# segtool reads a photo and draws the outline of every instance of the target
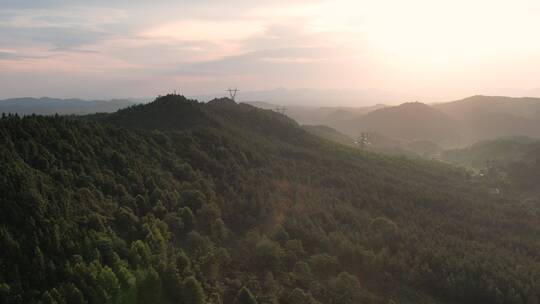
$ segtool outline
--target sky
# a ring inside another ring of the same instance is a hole
[[[429,102],[451,100],[477,94],[520,96],[540,96],[540,1],[534,0],[456,0],[450,1],[428,0],[257,0],[199,1],[129,0],[0,0],[0,97],[37,96],[100,98],[146,97],[177,91],[187,95],[210,94],[223,91],[229,87],[238,87],[243,91],[263,91],[277,88],[302,89],[378,91],[393,96]]]

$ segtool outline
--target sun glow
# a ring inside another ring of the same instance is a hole
[[[142,74],[129,74],[133,79],[125,83],[134,83],[146,73],[175,81],[175,77],[199,80],[202,72],[206,82],[192,87],[196,92],[211,90],[225,82],[234,82],[237,76],[254,80],[247,84],[254,89],[271,89],[277,87],[373,88],[401,93],[412,90],[424,96],[448,99],[476,93],[499,94],[498,89],[513,88],[536,90],[540,76],[540,40],[536,39],[540,31],[540,2],[533,0],[453,0],[334,0],[260,1],[255,4],[246,2],[213,4],[180,2],[170,5],[142,3],[132,6],[113,5],[101,8],[68,6],[62,9],[24,9],[0,12],[0,62],[5,78],[16,72],[27,73],[34,66],[56,78],[59,70],[82,74],[88,71],[107,70],[109,75],[126,76],[125,70],[137,69]],[[28,88],[0,87],[16,95]],[[128,85],[122,89],[129,93]]]
[[[502,1],[465,1],[461,0],[451,1],[434,1],[420,0],[402,1],[381,0],[377,1],[340,1],[328,3],[320,8],[317,28],[331,30],[346,35],[357,43],[366,44],[396,60],[404,60],[423,61],[429,64],[436,62],[452,62],[458,60],[474,60],[494,56],[522,54],[524,52],[534,53],[540,50],[540,41],[535,38],[540,27],[540,3],[533,1],[515,1],[511,6]]]

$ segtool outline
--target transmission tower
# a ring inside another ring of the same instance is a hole
[[[236,96],[239,91],[240,90],[236,88],[232,89],[230,88],[225,91],[229,92],[230,100],[231,98],[234,102]]]
[[[360,136],[354,143],[360,147],[362,149],[363,149],[368,145],[370,144],[369,139],[369,133],[363,132]]]

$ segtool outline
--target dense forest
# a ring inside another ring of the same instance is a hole
[[[484,185],[472,182],[468,172],[438,162],[385,156],[335,144],[310,134],[284,115],[221,98],[204,104],[176,95],[167,95],[149,104],[128,107],[115,113],[79,117],[3,115],[0,124],[0,303],[183,303],[278,303],[291,304],[342,303],[498,303],[537,304],[540,299],[540,215],[508,199],[488,195]]]

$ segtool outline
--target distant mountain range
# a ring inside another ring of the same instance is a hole
[[[325,125],[341,129],[341,123],[357,118],[375,110],[386,107],[386,105],[380,104],[363,107],[345,107],[341,106],[335,107],[300,106],[296,105],[289,106],[285,106],[282,104],[275,104],[267,102],[257,101],[252,102],[246,102],[246,103],[262,109],[279,110],[283,109],[286,115],[295,120],[300,124],[319,125]]]
[[[475,142],[479,140],[491,139],[503,136],[525,135],[537,138],[540,137],[540,98],[517,98],[494,96],[474,96],[465,99],[447,103],[433,105],[433,107],[458,121],[463,143],[467,144]]]
[[[287,105],[291,100],[290,96],[294,95],[307,103],[308,97],[312,95],[310,90],[286,90],[282,89],[251,96],[260,97],[262,101],[245,102],[262,109],[279,110],[302,125],[328,126],[353,139],[357,138],[362,132],[368,132],[372,140],[372,144],[378,148],[399,147],[404,148],[414,142],[430,143],[446,148],[465,146],[481,140],[492,139],[504,136],[527,136],[540,139],[540,98],[517,98],[497,96],[474,96],[455,101],[435,104],[425,104],[417,102],[404,103],[397,106],[390,106],[383,104],[361,107],[329,106]],[[113,112],[139,102],[131,99],[117,99],[106,101],[101,100],[63,99],[43,97],[41,98],[17,98],[0,100],[0,113],[17,113],[23,115],[34,114],[52,115],[57,113],[63,115]],[[275,103],[271,97],[279,96],[280,91],[284,97],[283,102]],[[319,129],[310,131],[328,135],[328,129]],[[339,138],[341,142],[348,139],[340,135],[330,137]],[[305,99],[299,97],[304,95]]]
[[[510,115],[534,119],[540,118],[540,98],[525,97],[519,98],[499,96],[487,96],[478,95],[451,102],[434,104],[433,107],[451,116],[456,117],[468,118],[480,115]]]
[[[497,138],[503,136],[515,136],[519,135],[540,138],[540,98],[518,98],[495,96],[478,96],[467,97],[461,100],[438,104],[406,103],[396,106],[379,105],[371,107],[288,107],[286,114],[292,118],[303,124],[327,125],[355,139],[361,132],[367,132],[388,138],[394,145],[397,141],[402,144],[414,141],[429,141],[447,147],[464,146],[481,140]],[[266,103],[264,107],[268,109],[277,106]],[[261,103],[250,103],[255,106],[263,107]]]
[[[110,112],[114,112],[122,108],[135,104],[135,100],[121,99],[115,99],[107,101],[99,100],[93,100],[91,101],[79,99],[62,99],[45,97],[39,98],[24,97],[22,98],[16,98],[0,100],[0,113],[8,113],[24,115],[36,114],[47,115],[59,114],[63,115],[72,114],[84,114]]]

